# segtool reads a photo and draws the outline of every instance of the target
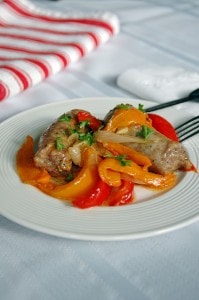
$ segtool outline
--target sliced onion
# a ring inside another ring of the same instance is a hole
[[[83,142],[79,142],[81,143],[78,143],[74,145],[73,146],[68,148],[68,151],[72,160],[73,163],[78,166],[81,166],[82,155],[81,157],[82,150],[85,145],[85,143]]]
[[[135,137],[127,135],[119,134],[108,131],[99,130],[96,134],[95,137],[98,142],[106,142],[123,143],[131,143],[129,142],[138,143],[145,143],[149,141],[138,137]]]

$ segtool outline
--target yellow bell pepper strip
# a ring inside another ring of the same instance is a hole
[[[137,164],[141,166],[143,166],[143,168],[147,170],[149,166],[153,165],[152,164],[149,158],[141,153],[137,151],[122,144],[110,142],[105,142],[107,143],[103,143],[103,146],[110,151],[114,155],[126,155],[129,159],[133,161]]]
[[[148,114],[146,114],[140,110],[135,108],[129,108],[125,109],[121,108],[116,108],[112,116],[105,126],[104,130],[115,132],[119,129],[127,127],[138,124],[141,125],[151,126],[151,122],[147,115]]]
[[[71,181],[68,183],[61,185],[55,186],[53,189],[49,190],[46,189],[41,185],[40,189],[53,197],[64,200],[73,200],[80,196],[80,195],[88,193],[95,186],[99,179],[98,170],[98,157],[97,153],[95,149],[91,147],[89,147],[84,149],[83,154],[83,165],[80,171],[76,177]]]
[[[16,165],[17,171],[22,182],[36,186],[37,186],[38,183],[42,183],[45,184],[49,183],[51,177],[47,171],[43,169],[35,167],[33,158],[34,156],[34,142],[32,137],[31,136],[27,136],[24,142],[19,150],[18,150],[16,158]]]
[[[132,181],[126,180],[122,180],[121,186],[117,187],[113,187],[109,197],[107,201],[109,206],[116,206],[125,205],[131,203],[133,200],[133,196],[134,184]]]
[[[85,208],[89,208],[95,206],[101,206],[107,199],[110,194],[112,187],[107,184],[100,179],[99,180],[93,189],[92,189],[86,194],[82,195],[78,197],[72,202],[74,206],[80,208],[84,209]]]
[[[161,175],[150,172],[147,171],[142,168],[132,161],[128,161],[128,165],[121,165],[121,164],[117,159],[113,158],[106,158],[100,162],[98,166],[99,177],[109,185],[117,187],[121,185],[122,175],[122,173],[127,174],[132,177],[133,182],[149,186],[150,187],[162,189],[167,189],[171,187],[175,184],[175,180],[176,178],[175,174]]]

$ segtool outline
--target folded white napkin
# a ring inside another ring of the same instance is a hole
[[[117,81],[118,86],[144,99],[149,100],[153,100],[159,102],[163,102],[180,98],[186,96],[193,90],[199,87],[199,73],[189,71],[181,68],[169,67],[157,67],[153,68],[128,69],[118,76]]]
[[[112,35],[118,33],[119,29],[119,22],[116,16],[110,12],[95,12],[91,13],[81,12],[74,12],[64,13],[40,9],[27,0],[5,0],[0,3],[0,101],[10,96],[15,95],[28,88],[40,82],[49,76],[56,73],[69,65],[70,63],[75,62],[93,50],[99,45],[108,41]]]

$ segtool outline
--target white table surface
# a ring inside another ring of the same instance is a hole
[[[199,224],[195,223],[184,228],[158,236],[137,240],[110,242],[101,242],[72,240],[51,236],[28,229],[16,224],[1,216],[0,221],[0,300],[36,300],[94,299],[107,300],[111,299],[160,300],[199,300]],[[63,11],[72,10],[91,11],[96,10],[108,10],[114,12],[119,17],[121,28],[120,33],[107,43],[99,48],[77,63],[33,88],[19,95],[0,103],[0,122],[18,113],[40,105],[80,97],[100,96],[123,97],[135,96],[117,87],[116,82],[117,76],[126,69],[134,67],[170,66],[181,67],[191,71],[198,71],[199,63],[199,41],[198,37],[199,27],[199,2],[195,0],[186,1],[160,0],[131,0],[107,0],[99,1],[95,0],[79,1],[74,0],[46,1],[32,0],[36,5]],[[187,111],[195,116],[199,111],[199,104],[193,103],[186,103],[178,105],[177,109]]]

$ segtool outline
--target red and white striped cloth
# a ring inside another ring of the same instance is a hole
[[[49,76],[58,72],[69,65],[70,63],[75,62],[101,44],[107,42],[111,36],[118,33],[119,29],[119,23],[117,17],[113,14],[109,12],[88,14],[82,13],[64,13],[47,11],[37,8],[29,0],[5,0],[0,3],[0,101],[15,95],[40,82]]]

